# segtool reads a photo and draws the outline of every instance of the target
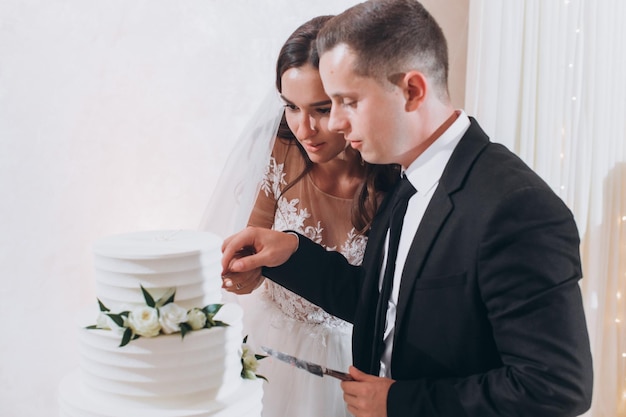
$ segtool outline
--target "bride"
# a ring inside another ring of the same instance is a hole
[[[365,163],[357,152],[348,145],[342,134],[329,130],[330,99],[324,91],[318,70],[318,57],[315,41],[318,31],[331,16],[319,16],[305,23],[295,30],[281,48],[276,65],[276,86],[283,102],[284,112],[279,110],[268,117],[268,109],[276,109],[266,102],[248,130],[248,140],[240,144],[225,174],[230,177],[221,186],[231,182],[235,174],[240,178],[236,186],[216,191],[224,195],[212,198],[214,206],[206,212],[202,228],[228,235],[234,231],[223,228],[239,227],[242,215],[249,215],[247,225],[284,230],[295,230],[330,250],[341,252],[351,264],[361,264],[370,223],[384,194],[399,177],[397,166],[376,166]],[[345,372],[351,364],[351,325],[330,314],[268,279],[251,295],[237,297],[244,308],[244,331],[248,336],[248,344],[258,353],[262,353],[259,346],[268,346],[305,360]],[[297,417],[348,416],[338,379],[311,375],[268,357],[260,361],[257,373],[267,378],[264,388],[263,417]],[[254,288],[241,288],[231,290],[239,294],[251,293]],[[228,206],[224,199],[233,201],[237,207]],[[260,182],[249,180],[260,173]],[[247,166],[248,173],[242,174],[242,166]],[[248,207],[254,201],[251,213]]]

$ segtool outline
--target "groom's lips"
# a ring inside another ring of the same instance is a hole
[[[350,142],[351,147],[355,149],[359,149],[362,145],[362,141],[352,140],[348,141]]]

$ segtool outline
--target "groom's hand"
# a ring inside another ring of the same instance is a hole
[[[250,292],[262,283],[261,266],[271,267],[281,265],[289,259],[298,246],[298,237],[292,234],[256,227],[249,227],[226,239],[222,246],[222,266],[223,288],[231,292],[242,294]]]
[[[395,381],[391,379],[373,376],[362,372],[351,365],[349,371],[350,375],[354,378],[354,381],[345,381],[341,382],[341,387],[344,393],[344,400],[347,405],[348,411],[356,417],[387,417],[387,398],[390,387]]]

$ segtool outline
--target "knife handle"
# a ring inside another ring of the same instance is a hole
[[[342,372],[326,368],[324,371],[325,374],[333,377],[343,381],[354,381],[354,378],[352,377],[347,373]]]

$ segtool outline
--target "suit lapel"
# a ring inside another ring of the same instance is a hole
[[[402,324],[415,283],[420,275],[426,259],[448,217],[454,209],[451,197],[461,186],[474,160],[489,142],[488,138],[472,117],[471,125],[453,153],[440,180],[439,185],[426,211],[411,245],[403,271],[396,316],[395,337],[402,332]],[[362,308],[358,310],[353,329],[353,358],[355,366],[370,373],[377,368],[377,362],[381,359],[373,356],[372,347],[374,318],[379,291],[378,286],[382,261],[382,253],[389,221],[389,194],[379,209],[370,231],[362,266],[365,274],[359,304]]]
[[[396,312],[396,329],[399,329],[415,282],[420,274],[423,264],[431,247],[433,246],[440,230],[453,207],[447,192],[442,187],[438,187],[432,198],[420,224],[417,232],[411,244],[407,258],[403,270],[399,291],[398,302]]]
[[[470,126],[453,152],[443,173],[438,186],[425,212],[409,250],[406,263],[403,270],[396,313],[395,338],[402,329],[402,324],[415,283],[421,274],[424,263],[432,247],[436,244],[439,233],[453,209],[452,195],[461,188],[476,158],[489,143],[489,139],[474,119],[470,117]]]
[[[382,256],[390,213],[388,208],[391,192],[380,206],[369,233],[368,240],[362,266],[365,273],[364,281],[360,298],[360,305],[364,306],[355,319],[355,324],[353,332],[353,346],[359,349],[353,349],[353,357],[355,366],[369,373],[376,372],[380,358],[375,358],[372,350],[374,334],[374,327],[376,307],[379,294],[378,286],[382,261]]]

